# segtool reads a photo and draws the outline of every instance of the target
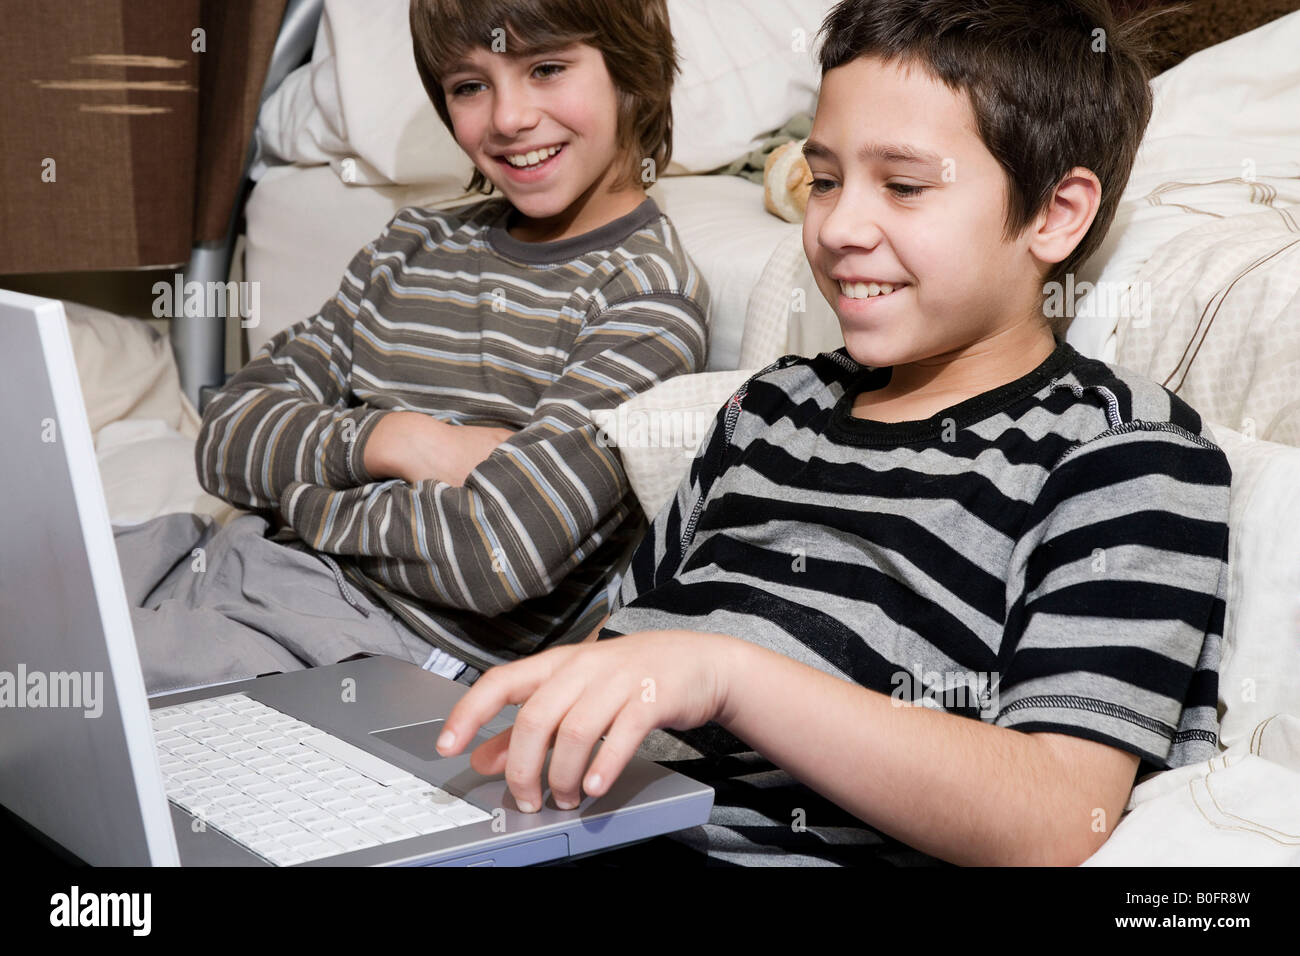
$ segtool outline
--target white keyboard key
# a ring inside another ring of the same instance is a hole
[[[325,752],[363,774],[383,784],[390,784],[409,777],[409,773],[339,738],[322,734],[317,736],[304,738],[303,742],[318,750]]]
[[[346,811],[361,809],[372,809],[370,806],[362,802],[351,797],[344,797],[346,798],[321,801],[319,805],[337,815],[342,816]]]
[[[457,825],[437,814],[426,812],[422,815],[405,818],[403,824],[414,829],[421,834],[427,834],[452,828]]]
[[[326,841],[318,839],[311,843],[296,846],[295,850],[307,860],[312,860],[335,855],[339,853],[340,849],[337,845]]]
[[[281,821],[265,827],[262,831],[265,835],[279,839],[294,834],[300,834],[306,832],[304,829],[289,821]]]
[[[362,822],[358,824],[360,828],[380,838],[385,842],[407,839],[420,835],[416,830],[390,820]]]
[[[369,806],[363,806],[358,808],[345,810],[338,813],[339,817],[353,825],[359,827],[365,824],[381,822],[388,819],[383,812]]]
[[[278,811],[282,806],[295,802],[300,798],[291,791],[280,790],[259,796],[259,799],[268,806]]]
[[[297,822],[300,815],[320,810],[315,805],[300,798],[287,803],[276,805],[276,811],[289,818]]]
[[[384,808],[387,815],[401,822],[405,822],[408,819],[423,816],[430,812],[429,808],[415,803],[404,803]]]
[[[245,819],[241,819],[229,824],[224,828],[229,835],[234,837],[238,841],[243,841],[257,834],[258,828],[250,823]]]
[[[312,778],[304,782],[289,786],[291,790],[309,801],[316,802],[320,796],[331,791],[329,785],[321,781]]]
[[[467,803],[462,803],[458,805],[447,806],[440,811],[443,817],[449,819],[454,823],[465,824],[487,821],[492,819],[492,815]]]
[[[269,860],[273,853],[279,849],[279,841],[273,836],[252,836],[245,845],[256,853],[260,853]]]
[[[194,722],[189,715],[175,712],[163,714],[159,711],[154,711],[152,715],[155,732],[172,730],[180,725]]]
[[[327,815],[324,819],[314,822],[303,823],[307,829],[331,840],[333,834],[353,829],[352,825],[331,815]]]
[[[380,796],[369,798],[368,803],[387,811],[394,807],[411,803],[409,795],[389,791]]]
[[[305,831],[301,831],[296,833],[289,833],[279,837],[282,844],[295,849],[300,849],[301,847],[321,842],[317,836]]]
[[[309,770],[316,774],[338,766],[337,762],[326,756],[314,751],[306,753],[293,754],[287,757],[288,762],[304,770]]]
[[[382,841],[362,830],[353,828],[336,832],[329,835],[328,839],[339,846],[345,851],[352,851],[377,845]]]
[[[245,818],[246,822],[253,825],[260,833],[263,828],[283,820],[277,813],[263,811],[265,812],[251,814]]]
[[[336,819],[333,815],[317,807],[311,806],[291,815],[293,820],[301,826],[316,832],[316,825],[327,823]]]

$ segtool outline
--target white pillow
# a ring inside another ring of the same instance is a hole
[[[792,233],[797,239],[800,228],[765,212],[762,186],[737,176],[677,176],[660,179],[648,192],[672,222],[684,248],[706,281],[710,298],[708,371],[721,371],[766,364],[761,358],[748,363],[741,352],[750,337],[747,332],[759,287],[768,282],[773,253]],[[783,354],[782,343],[775,344],[775,357]],[[784,339],[784,322],[781,318],[780,337]]]
[[[633,490],[646,515],[652,519],[673,496],[722,404],[758,369],[748,369],[679,375],[664,381],[613,409],[592,410],[591,419],[599,427],[599,441],[617,447]]]
[[[1300,718],[1283,714],[1261,723],[1256,733],[1227,752],[1208,761],[1150,775],[1132,790],[1124,815],[1100,850],[1081,865],[1086,866],[1300,866],[1300,800]],[[1164,919],[1157,909],[1147,913]]]
[[[1294,529],[1300,526],[1300,448],[1249,438],[1212,422],[1214,439],[1227,455],[1232,471],[1229,529],[1230,577],[1223,655],[1220,668],[1221,744],[1226,748],[1249,738],[1255,726],[1279,712],[1300,716],[1300,547]]]
[[[681,70],[673,90],[674,150],[668,174],[705,172],[730,163],[757,147],[763,135],[781,127],[798,113],[814,111],[821,74],[813,55],[815,35],[834,0],[680,0],[667,0]]]
[[[159,419],[172,428],[193,427],[199,418],[180,388],[178,371],[168,336],[159,332],[147,322],[64,300],[63,305],[92,436],[107,424],[123,419]]]
[[[1152,80],[1153,112],[1126,188],[1105,241],[1078,271],[1075,282],[1105,283],[1099,288],[1123,289],[1137,281],[1139,271],[1158,247],[1187,229],[1212,220],[1260,210],[1262,202],[1280,206],[1300,203],[1300,57],[1300,15],[1299,11],[1197,53]],[[1119,317],[1104,307],[1103,297],[1096,292],[1079,298],[1076,316],[1065,337],[1084,355],[1114,362],[1116,354],[1115,330]]]
[[[416,71],[408,16],[409,0],[326,0],[311,61],[291,73],[264,104],[259,117],[258,136],[266,155],[294,163],[330,165],[344,182],[355,185],[417,184],[435,187],[431,194],[436,201],[461,197],[475,168],[436,114]]]

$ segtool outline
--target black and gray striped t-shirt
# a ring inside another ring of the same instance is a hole
[[[1217,675],[1227,587],[1229,464],[1199,414],[1170,392],[1128,370],[1083,357],[1059,338],[1054,352],[1030,374],[920,421],[883,423],[852,417],[854,396],[887,383],[891,369],[859,366],[844,349],[810,359],[788,355],[750,379],[720,411],[673,500],[656,516],[624,579],[618,608],[600,634],[603,639],[655,628],[732,634],[876,691],[1022,731],[1072,734],[1141,755],[1139,774],[1205,760],[1217,754]],[[774,766],[715,723],[692,731],[653,731],[640,752],[716,788],[711,823],[673,836],[719,861],[756,865],[938,862],[872,829]],[[806,829],[791,826],[797,808]]]

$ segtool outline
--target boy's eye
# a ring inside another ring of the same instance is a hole
[[[894,190],[897,198],[913,198],[919,195],[928,189],[928,187],[902,183],[889,183],[886,187]]]
[[[556,75],[565,69],[564,64],[554,63],[543,63],[534,68],[534,74],[541,73],[543,78]]]
[[[481,87],[485,84],[477,81],[467,81],[467,82],[459,84],[452,89],[452,96],[459,96],[468,95],[475,91],[475,87]]]
[[[815,177],[804,185],[811,187],[811,191],[816,194],[823,194],[831,189],[834,185],[834,181],[829,179]]]

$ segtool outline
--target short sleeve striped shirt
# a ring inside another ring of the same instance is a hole
[[[1217,677],[1227,589],[1229,465],[1200,416],[1174,394],[1128,370],[1085,358],[1059,338],[1054,352],[1030,374],[920,421],[881,423],[852,416],[853,397],[888,382],[890,369],[860,366],[842,349],[813,358],[787,356],[750,379],[719,412],[675,498],[656,516],[624,579],[618,607],[600,639],[656,628],[732,634],[874,691],[1020,731],[1064,733],[1100,742],[1141,756],[1140,774],[1208,759],[1217,753]],[[875,831],[778,769],[715,723],[689,731],[654,731],[640,752],[714,786],[718,794],[710,824],[674,836],[722,861],[752,865],[938,862]]]

